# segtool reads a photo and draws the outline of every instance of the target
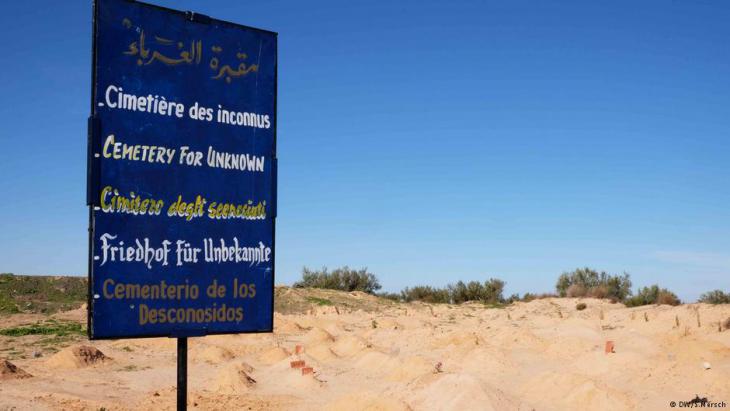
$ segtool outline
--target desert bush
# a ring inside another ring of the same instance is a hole
[[[584,297],[586,296],[587,292],[586,288],[583,285],[579,284],[572,284],[567,288],[566,292],[566,296],[571,298]]]
[[[727,318],[727,319],[722,322],[722,329],[727,330],[729,330],[730,328],[730,317]]]
[[[420,301],[432,303],[450,303],[459,304],[470,301],[476,301],[491,304],[501,303],[505,302],[503,295],[505,283],[501,280],[492,278],[482,283],[475,281],[471,281],[467,283],[460,281],[454,284],[450,284],[446,287],[442,288],[427,286],[418,286],[411,288],[406,287],[401,293],[401,299],[406,302],[415,301]],[[518,300],[519,296],[515,294],[510,299]]]
[[[412,288],[407,287],[401,291],[401,299],[406,302],[419,301],[430,303],[450,303],[450,297],[449,290],[445,288],[437,288],[429,286],[416,286]]]
[[[615,298],[615,296],[610,296],[610,291],[607,285],[599,285],[597,286],[592,288],[587,292],[587,296],[594,298],[601,299],[608,298],[610,297]]]
[[[721,290],[715,290],[708,292],[701,295],[698,301],[703,303],[716,304],[730,304],[730,293],[725,293]]]
[[[503,297],[504,281],[492,278],[482,283],[475,281],[471,281],[467,283],[460,281],[455,284],[451,284],[447,288],[453,303],[458,304],[469,301],[478,301],[486,303],[498,303],[504,301]]]
[[[504,281],[497,279],[491,278],[484,282],[484,291],[482,295],[482,301],[489,302],[500,302],[504,301],[503,294],[505,283]]]
[[[515,293],[511,295],[506,299],[504,301],[505,303],[510,304],[521,301],[519,294]]]
[[[306,266],[302,270],[302,280],[294,283],[294,287],[302,288],[304,287],[329,289],[345,291],[362,291],[371,294],[382,288],[377,278],[374,274],[368,272],[366,267],[359,270],[353,270],[346,266],[335,269],[331,272],[325,267],[318,271],[309,270]]]
[[[663,305],[669,305],[673,306],[680,305],[681,303],[680,299],[672,292],[663,288],[658,294],[656,304]]]
[[[528,292],[523,295],[521,300],[524,302],[529,302],[535,299],[536,299],[536,295]]]
[[[619,300],[625,300],[631,293],[631,283],[629,274],[625,273],[621,276],[617,275],[611,275],[604,272],[600,273],[589,268],[579,268],[572,272],[568,272],[561,274],[556,284],[556,290],[561,297],[569,296],[569,290],[574,297],[587,296],[598,298],[615,298]]]
[[[524,302],[528,302],[539,299],[552,298],[556,298],[559,296],[558,295],[551,293],[542,293],[538,294],[528,293],[530,292],[523,294],[522,301]]]
[[[581,311],[587,308],[587,305],[584,303],[579,303],[576,305],[576,309],[579,311]]]
[[[677,295],[665,288],[661,288],[657,285],[652,285],[652,286],[640,288],[636,295],[626,300],[626,305],[630,307],[654,304],[677,305],[682,304]]]

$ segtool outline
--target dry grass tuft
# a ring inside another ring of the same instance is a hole
[[[673,293],[669,292],[660,291],[657,296],[657,300],[656,303],[662,305],[662,304],[667,305],[676,306],[681,303],[677,296]]]
[[[587,294],[587,289],[583,286],[579,284],[574,284],[570,286],[569,286],[567,290],[566,291],[566,296],[570,298],[574,298],[585,297]]]
[[[598,285],[600,286],[592,287],[588,292],[588,296],[599,299],[604,299],[608,297],[609,295],[609,290],[607,286],[603,285]]]

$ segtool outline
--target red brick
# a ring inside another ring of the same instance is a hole
[[[297,354],[301,354],[303,351],[303,346],[301,345],[296,345],[295,348],[295,353]]]
[[[298,360],[296,361],[291,361],[290,366],[291,364],[291,368],[301,368],[305,367],[305,361],[303,360]]]
[[[615,352],[614,349],[615,348],[614,343],[613,341],[606,341],[605,349],[605,353],[613,353]]]
[[[314,374],[313,373],[313,368],[311,367],[303,367],[302,370],[302,375]]]

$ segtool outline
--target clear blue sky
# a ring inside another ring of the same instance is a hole
[[[444,285],[452,281],[499,277],[507,281],[507,292],[550,291],[560,272],[585,265],[613,272],[629,271],[636,286],[660,282],[688,300],[711,288],[730,288],[730,4],[720,1],[531,1],[287,2],[275,1],[161,1],[157,3],[280,32],[279,115],[280,200],[277,236],[277,283],[293,283],[302,266],[368,266],[388,291],[416,284]],[[86,123],[90,94],[91,1],[13,1],[3,5],[0,29],[4,41],[0,54],[0,193],[0,272],[86,275],[87,211],[85,204]]]

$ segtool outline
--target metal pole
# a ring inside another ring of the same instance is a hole
[[[177,411],[187,411],[187,337],[177,338]]]

